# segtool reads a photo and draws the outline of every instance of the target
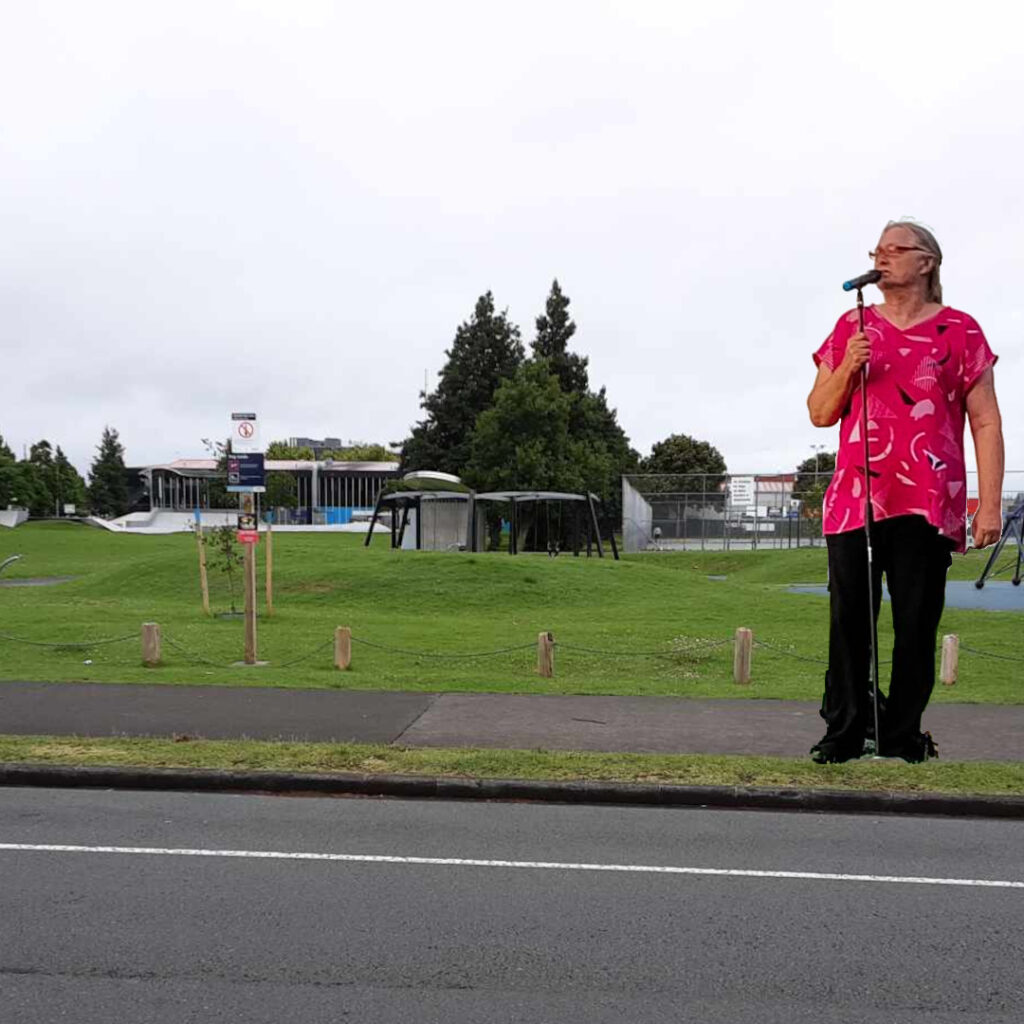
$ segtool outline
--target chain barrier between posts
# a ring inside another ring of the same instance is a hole
[[[164,634],[161,639],[186,657],[195,662],[217,668],[228,667],[221,663],[215,662],[208,659],[191,651],[169,635]]]
[[[526,649],[534,649],[536,645],[532,643],[520,644],[490,651],[467,653],[453,653],[416,651],[394,647],[366,640],[352,635],[352,643],[357,643],[368,647],[402,655],[416,657],[466,659],[488,657]]]
[[[611,650],[567,643],[555,640],[554,645],[561,650],[605,657],[667,658],[700,654],[734,643],[733,637],[719,640],[709,640],[669,650]],[[536,648],[533,642],[514,645],[486,651],[470,652],[448,652],[413,650],[375,642],[361,637],[351,636],[352,643],[388,653],[411,657],[460,660],[483,658]],[[0,633],[0,641],[54,649],[87,649],[139,640],[139,635],[135,633],[89,641],[40,641]],[[791,659],[821,665],[828,665],[827,658],[804,655],[761,639],[754,638],[754,646]],[[163,634],[162,639],[179,653],[196,663],[218,668],[228,667],[225,663],[215,662],[193,651],[169,635]],[[959,648],[961,652],[991,659],[1024,664],[1024,658],[970,647],[961,643]],[[299,656],[274,667],[284,669],[305,662],[334,644],[333,636]],[[891,659],[879,660],[880,665],[891,665]]]
[[[828,659],[824,658],[801,655],[783,648],[755,638],[753,642],[755,646],[764,648],[780,655],[797,660],[819,664],[828,665]],[[891,659],[883,659],[878,662],[879,665],[888,665],[892,663]]]
[[[316,654],[333,645],[334,641],[333,636],[304,654],[289,661],[272,666],[279,669],[287,668],[300,663],[312,657]]]
[[[691,654],[697,654],[724,646],[733,642],[732,637],[721,640],[711,640],[700,643],[671,650],[649,651],[612,651],[565,643],[555,639],[554,646],[559,649],[610,657],[674,657]]]
[[[132,633],[122,636],[82,642],[52,642],[38,641],[12,636],[5,634],[0,634],[0,640],[34,646],[53,648],[90,648],[98,646],[113,644],[139,639],[139,633]]]
[[[1000,654],[998,653],[985,651],[969,647],[961,643],[959,646],[959,651],[993,659],[1007,661],[1017,663],[1024,663],[1024,658]]]

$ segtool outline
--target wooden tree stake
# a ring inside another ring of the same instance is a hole
[[[201,593],[203,610],[206,615],[211,615],[207,569],[207,563],[204,538],[201,524],[197,522],[195,528],[198,550]]]
[[[736,629],[734,647],[734,681],[738,684],[749,684],[751,679],[751,668],[753,633],[749,628],[740,627]]]

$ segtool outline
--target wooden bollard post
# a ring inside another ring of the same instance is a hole
[[[340,626],[335,629],[335,642],[334,646],[335,654],[335,667],[340,670],[349,670],[351,663],[351,629],[348,627]]]
[[[748,628],[741,627],[736,629],[734,647],[734,681],[738,684],[749,684],[751,679],[751,667],[753,632]]]
[[[940,677],[942,684],[949,686],[953,685],[957,682],[959,639],[957,634],[950,634],[943,637],[941,658]]]
[[[247,542],[244,546],[243,572],[245,585],[244,590],[245,624],[244,641],[244,665],[257,665],[257,605],[256,582],[256,559],[253,544]]]
[[[272,518],[268,517],[266,522],[265,543],[265,597],[266,613],[268,617],[273,615],[273,545]]]
[[[160,626],[156,623],[142,623],[141,631],[142,661],[145,667],[155,667],[159,665],[161,660],[161,633]]]
[[[545,631],[538,634],[537,667],[538,674],[546,679],[554,676],[554,638],[552,633]]]

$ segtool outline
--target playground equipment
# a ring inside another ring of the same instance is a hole
[[[10,556],[1,562],[0,563],[0,572],[2,572],[5,568],[21,558],[23,556],[17,554]]]
[[[1021,567],[1024,554],[1024,499],[1009,512],[1005,514],[1002,533],[989,558],[979,578],[975,583],[976,589],[981,589],[984,585],[986,579],[993,574],[993,568],[1002,551],[1005,544],[1011,536],[1015,539],[1017,546],[1016,564],[1012,580],[1013,586],[1019,586],[1021,581]]]

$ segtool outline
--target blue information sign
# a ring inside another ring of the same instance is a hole
[[[227,491],[231,493],[260,493],[265,492],[265,478],[264,457],[262,453],[241,453],[227,455]]]

